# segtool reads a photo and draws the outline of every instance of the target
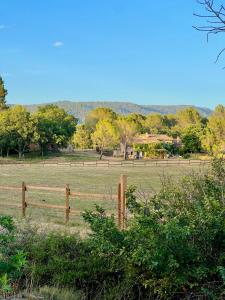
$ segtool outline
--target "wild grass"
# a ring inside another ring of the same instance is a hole
[[[154,193],[158,191],[161,185],[162,177],[167,176],[176,180],[184,174],[189,173],[193,170],[199,171],[199,166],[182,166],[176,165],[165,167],[132,167],[128,166],[124,167],[81,167],[59,166],[44,166],[36,164],[22,166],[13,164],[9,165],[0,165],[0,186],[13,186],[20,187],[23,180],[28,185],[34,185],[64,188],[68,183],[72,192],[94,193],[101,193],[107,196],[107,200],[83,199],[79,197],[73,197],[70,201],[70,205],[73,210],[82,211],[94,208],[95,204],[102,206],[110,213],[116,214],[117,204],[117,200],[111,200],[109,195],[116,194],[120,175],[123,174],[128,176],[128,185],[136,185],[138,189],[147,193]],[[64,225],[64,218],[65,212],[55,209],[31,208],[27,207],[27,217],[40,224]],[[64,205],[65,201],[65,193],[32,190],[27,189],[26,200],[42,204],[51,204]],[[21,192],[13,191],[0,190],[0,210],[2,214],[8,214],[13,216],[17,219],[21,219],[21,209],[5,207],[3,203],[12,203],[21,204]],[[84,224],[79,212],[78,215],[71,215],[69,225],[80,230],[84,230]]]

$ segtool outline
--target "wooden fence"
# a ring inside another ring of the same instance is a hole
[[[25,219],[27,210],[30,207],[48,209],[54,209],[61,210],[65,212],[65,224],[70,220],[70,215],[74,215],[81,214],[81,211],[73,209],[71,209],[70,204],[71,201],[81,197],[84,199],[91,198],[95,200],[98,199],[103,199],[107,201],[106,194],[96,194],[88,193],[72,192],[68,184],[63,188],[43,186],[29,185],[22,181],[21,187],[5,186],[0,186],[0,190],[14,191],[21,193],[21,205],[16,203],[4,202],[0,202],[0,206],[20,208],[22,216]],[[125,229],[126,209],[126,196],[125,196],[127,185],[127,175],[121,175],[120,180],[118,184],[118,193],[116,194],[109,195],[110,199],[117,201],[117,213],[118,225],[120,229]],[[37,203],[33,200],[27,199],[28,192],[32,190],[54,192],[61,193],[64,197],[64,205],[47,204],[43,203]]]
[[[176,165],[186,166],[188,165],[192,166],[193,165],[206,165],[210,163],[210,160],[196,160],[174,159],[166,159],[162,160],[154,159],[156,160],[131,160],[123,161],[109,160],[87,161],[67,162],[47,161],[43,161],[36,163],[24,161],[15,161],[17,162],[9,161],[0,161],[0,167],[5,165],[9,165],[11,164],[21,166],[29,166],[40,165],[44,167],[81,167],[137,167],[153,167],[157,166],[166,167]]]

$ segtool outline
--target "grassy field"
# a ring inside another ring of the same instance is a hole
[[[25,166],[15,165],[0,165],[0,186],[16,186],[20,187],[23,180],[28,185],[34,185],[54,187],[58,187],[62,188],[69,184],[72,192],[99,193],[106,195],[109,199],[101,200],[86,199],[76,198],[71,198],[70,203],[71,208],[77,210],[82,211],[86,209],[92,209],[96,203],[104,207],[108,212],[116,214],[117,202],[108,196],[117,193],[117,187],[121,173],[128,176],[128,184],[136,185],[139,190],[149,193],[153,193],[159,190],[162,176],[168,176],[177,181],[183,174],[187,174],[193,170],[198,171],[200,167],[186,166],[152,167],[113,167],[109,168],[105,167],[84,167],[50,166],[46,167],[36,164]],[[33,221],[43,224],[47,224],[64,225],[64,211],[52,209],[32,208],[27,208],[27,216]],[[29,190],[26,194],[28,203],[31,201],[37,203],[64,205],[65,197],[64,193]],[[6,208],[2,203],[16,203],[21,204],[21,192],[14,191],[0,190],[0,209],[1,213],[9,214],[19,219],[21,216],[21,210],[18,208]],[[69,226],[83,229],[82,217],[71,215]]]
[[[18,162],[38,163],[44,161],[68,162],[84,161],[88,161],[99,160],[99,155],[96,151],[92,150],[80,151],[82,150],[77,150],[72,153],[63,153],[65,152],[52,153],[50,152],[42,157],[39,152],[35,152],[25,153],[24,157],[20,159],[18,159],[18,155],[15,154],[8,157],[0,157],[0,163],[12,162],[20,163]],[[103,156],[103,160],[105,158],[109,158]]]

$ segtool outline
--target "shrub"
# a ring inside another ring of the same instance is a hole
[[[103,211],[98,209],[97,213],[87,213],[85,218],[91,226],[93,233],[87,240],[96,258],[100,257],[99,266],[101,273],[104,269],[105,278],[99,277],[99,285],[104,284],[104,292],[103,299],[131,299],[144,298],[163,299],[185,298],[200,294],[211,299],[225,297],[224,291],[225,277],[225,192],[225,169],[223,161],[213,161],[211,170],[204,174],[192,174],[181,179],[178,185],[166,179],[160,192],[143,204],[136,198],[134,188],[129,189],[127,195],[129,209],[134,215],[126,231],[119,232],[113,219],[105,216]]]
[[[81,241],[72,235],[70,235],[54,232],[50,233],[35,233],[24,240],[24,242],[19,241],[20,246],[27,252],[27,258],[29,262],[24,271],[24,277],[28,286],[34,287],[45,286],[45,285],[59,287],[73,287],[79,284],[80,273],[78,267],[85,271],[85,262],[81,262],[88,254]]]
[[[17,282],[20,277],[22,273],[22,269],[26,262],[25,257],[25,253],[13,247],[15,239],[15,227],[12,218],[7,216],[0,216],[0,294],[8,294],[13,293],[17,286]]]

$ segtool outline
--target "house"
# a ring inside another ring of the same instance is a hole
[[[169,150],[176,147],[176,148],[180,146],[181,142],[179,138],[174,138],[170,136],[163,134],[151,134],[145,133],[147,134],[142,134],[138,136],[133,139],[133,145],[129,147],[128,152],[128,156],[132,158],[139,159],[146,157],[147,158],[159,158],[163,159],[168,156]]]
[[[130,144],[127,148],[127,155],[128,157],[133,159],[152,158],[166,158],[170,151],[168,149],[176,148],[180,146],[181,142],[179,138],[174,138],[170,136],[163,134],[151,134],[145,133],[147,134],[142,134],[135,137],[134,138],[132,144]],[[120,156],[122,155],[121,151],[118,149],[114,151],[114,156]]]

